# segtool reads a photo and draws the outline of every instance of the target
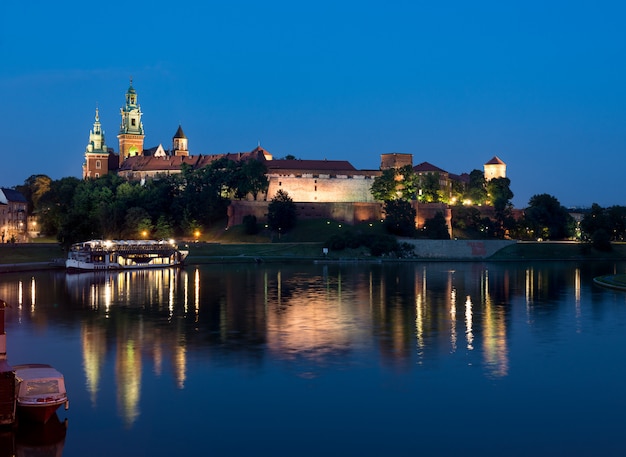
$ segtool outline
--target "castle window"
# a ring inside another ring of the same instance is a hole
[[[96,169],[101,169],[101,162],[102,161],[98,160],[96,162]]]
[[[282,182],[279,181],[279,186],[282,186]]]
[[[314,190],[317,191],[317,186],[315,186]]]
[[[133,117],[133,119],[131,119],[131,124],[133,127],[136,126],[136,121]]]

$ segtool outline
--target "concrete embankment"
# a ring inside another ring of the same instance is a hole
[[[493,255],[500,250],[517,242],[510,240],[417,240],[409,239],[401,241],[411,244],[414,248],[416,258],[423,259],[442,260],[446,259],[461,260],[483,260]]]

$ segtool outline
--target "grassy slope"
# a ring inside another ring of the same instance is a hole
[[[56,258],[64,258],[66,255],[57,243],[31,243],[29,244],[4,244],[0,245],[0,264],[28,263],[31,262],[49,262]]]
[[[626,259],[626,244],[620,243],[613,244],[613,250],[610,252],[603,252],[593,249],[590,245],[577,243],[560,243],[543,242],[539,243],[518,243],[507,247],[499,251],[492,256],[489,260],[573,260]]]

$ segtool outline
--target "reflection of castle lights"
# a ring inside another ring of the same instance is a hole
[[[456,289],[453,288],[451,292],[450,318],[450,333],[451,349],[453,352],[456,351],[457,345],[456,316]]]
[[[177,387],[180,389],[184,389],[185,386],[187,361],[187,348],[183,345],[177,345],[174,357],[175,372]]]
[[[526,279],[525,283],[526,303],[527,305],[531,304],[533,300],[532,299],[534,292],[534,272],[532,268],[530,268],[526,270]]]
[[[22,281],[19,281],[18,284],[18,303],[19,309],[22,309],[23,303],[23,285]]]
[[[417,294],[416,299],[416,333],[417,345],[421,350],[424,346],[424,323],[423,302],[421,294]]]
[[[473,331],[472,324],[473,326],[472,317],[472,302],[470,296],[468,295],[466,300],[465,307],[465,315],[466,331],[467,349],[473,350]]]
[[[580,319],[581,311],[581,307],[580,309],[581,301],[581,273],[579,268],[575,268],[575,301],[576,317]]]
[[[34,311],[35,309],[36,299],[35,301],[36,293],[36,288],[35,279],[33,276],[31,279],[31,311],[35,312]]]
[[[175,290],[175,286],[174,275],[170,274],[169,277],[169,287],[168,302],[169,314],[170,320],[173,316],[174,312]]]
[[[113,289],[110,277],[106,282],[105,285],[104,297],[105,301],[105,311],[107,315],[108,316],[110,308],[112,303]]]
[[[491,376],[498,377],[505,377],[508,373],[508,353],[504,312],[503,308],[494,307],[489,296],[485,297],[485,304],[483,334],[483,352],[487,371]]]
[[[194,305],[195,309],[196,321],[197,323],[199,312],[199,301],[200,292],[199,294],[200,286],[200,274],[198,269],[195,270],[194,281],[194,290],[195,296]]]

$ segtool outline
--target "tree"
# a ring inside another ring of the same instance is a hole
[[[438,212],[431,218],[426,220],[424,225],[423,232],[426,238],[433,239],[450,239],[449,228],[446,222],[444,214],[442,212]]]
[[[398,198],[397,190],[396,169],[390,168],[382,171],[381,175],[375,178],[370,189],[372,196],[379,201],[387,201],[394,200]]]
[[[419,202],[430,203],[434,203],[443,201],[444,199],[443,193],[440,187],[440,174],[437,172],[433,173],[427,173],[422,175],[421,184],[421,194],[419,198]]]
[[[126,213],[124,227],[122,234],[122,238],[127,239],[134,239],[143,237],[143,232],[146,232],[146,235],[151,233],[153,228],[149,213],[143,207],[130,207]]]
[[[508,230],[512,229],[515,225],[515,221],[512,216],[512,205],[511,200],[514,195],[510,188],[510,178],[494,178],[487,182],[487,194],[490,201],[494,208],[495,218],[495,231],[494,236],[498,238],[504,238]]]
[[[267,177],[267,168],[263,162],[254,159],[237,163],[235,181],[235,198],[241,199],[246,197],[248,194],[252,195],[255,202],[259,193],[267,192],[269,181]]]
[[[581,221],[580,226],[582,233],[584,239],[591,239],[595,247],[600,249],[607,250],[607,241],[610,248],[610,241],[623,241],[626,236],[626,207],[616,205],[605,209],[598,204],[594,203],[591,208],[590,212],[585,215]]]
[[[285,233],[295,226],[297,217],[297,210],[296,206],[286,191],[278,190],[276,194],[268,206],[268,225],[271,230]]]
[[[547,194],[538,194],[530,198],[528,207],[525,211],[525,223],[528,228],[533,231],[536,238],[551,239],[563,239],[571,237],[574,233],[575,223],[573,219],[569,214],[566,208],[564,208],[554,196]]]
[[[27,207],[28,209],[28,213],[31,214],[38,212],[40,199],[50,190],[52,181],[47,175],[40,174],[38,175],[32,175],[25,180],[24,184],[20,186],[16,186],[16,190],[20,192],[26,199],[28,203]]]
[[[483,171],[479,170],[473,170],[469,176],[469,182],[466,194],[464,199],[470,200],[472,204],[481,205],[485,203],[487,199],[487,191],[486,182]]]
[[[419,177],[411,165],[406,165],[397,170],[397,181],[400,181],[396,186],[400,194],[400,198],[407,201],[411,201],[416,200],[419,188]]]
[[[64,220],[70,212],[72,202],[76,189],[81,182],[78,178],[68,177],[56,181],[52,181],[50,185],[50,189],[39,198],[37,211],[39,215],[40,229],[41,233],[48,236],[57,235],[62,225]]]
[[[245,216],[244,215],[242,223],[243,221],[244,230],[247,235],[254,235],[258,233],[259,231],[259,227],[258,225],[256,216],[249,214]]]
[[[480,210],[473,206],[467,206],[459,205],[452,208],[452,222],[454,231],[460,230],[470,237],[474,238],[477,237],[484,237],[484,233],[481,229],[482,225]]]
[[[388,232],[400,236],[407,236],[411,237],[415,235],[415,225],[416,211],[407,200],[389,200],[384,203],[385,221],[385,226]]]

